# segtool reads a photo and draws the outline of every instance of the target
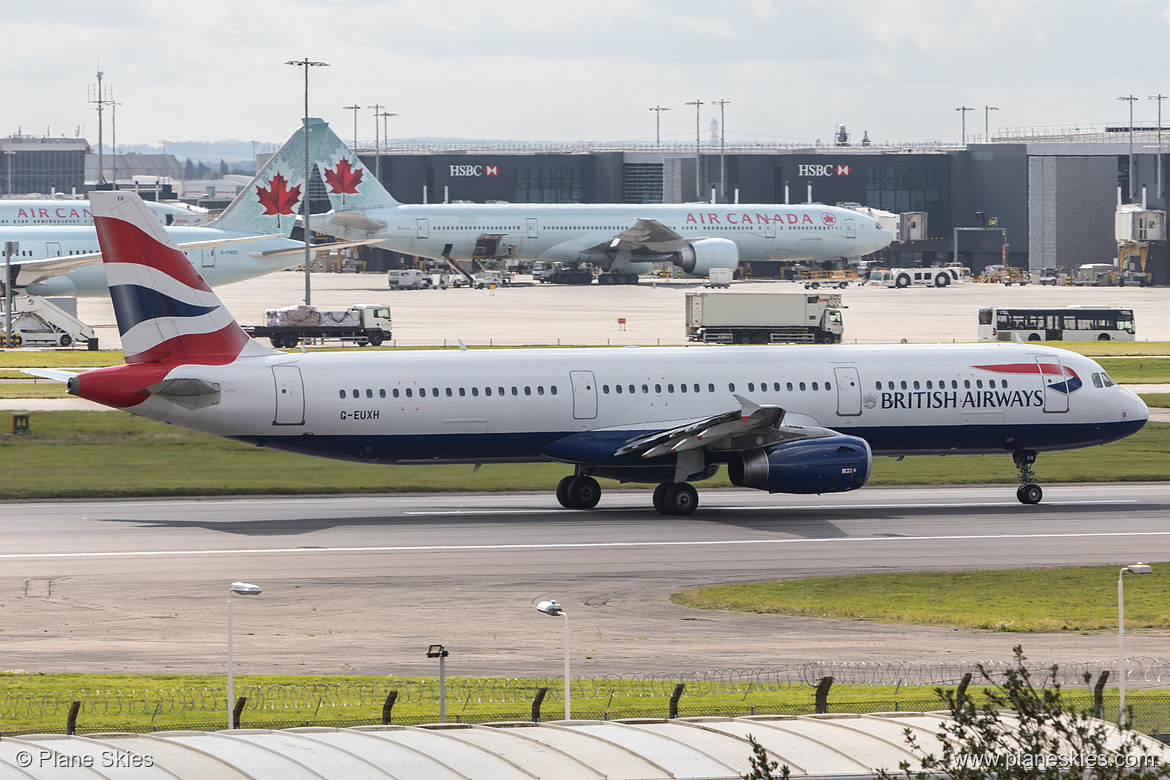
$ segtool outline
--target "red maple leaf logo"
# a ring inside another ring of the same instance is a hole
[[[325,179],[331,191],[337,194],[357,194],[357,188],[363,177],[363,169],[352,167],[348,159],[341,159],[335,169],[326,170]]]
[[[278,225],[280,216],[286,214],[290,215],[295,214],[295,208],[301,197],[301,186],[289,188],[288,182],[283,175],[278,173],[269,181],[270,189],[258,187],[257,192],[259,204],[264,208],[263,215],[278,215]]]

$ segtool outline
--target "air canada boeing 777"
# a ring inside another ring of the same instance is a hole
[[[1137,432],[1147,421],[1148,409],[1136,395],[1120,387],[1090,358],[1059,349],[1021,344],[845,346],[612,348],[304,353],[280,353],[249,339],[159,224],[132,193],[94,193],[94,213],[127,364],[75,374],[29,368],[28,373],[68,381],[69,393],[137,415],[265,447],[358,462],[424,464],[559,461],[575,468],[556,488],[564,508],[592,509],[601,497],[597,477],[657,484],[652,503],[662,514],[690,514],[698,503],[692,481],[708,478],[725,465],[734,484],[777,493],[830,493],[856,490],[867,483],[873,455],[1001,454],[1014,457],[1020,473],[1019,501],[1035,505],[1043,496],[1031,473],[1037,453],[1105,444]]]
[[[374,242],[380,247],[419,257],[469,259],[485,243],[496,255],[519,259],[556,261],[575,266],[586,263],[606,269],[597,280],[604,284],[632,284],[656,262],[671,262],[687,273],[705,277],[714,268],[736,269],[741,262],[773,260],[820,262],[865,256],[888,246],[893,236],[871,217],[854,210],[817,204],[462,204],[410,205],[397,202],[324,122],[312,128],[320,136],[318,164],[334,212],[313,223],[314,230],[347,240]],[[562,271],[564,283],[592,281],[591,272]]]

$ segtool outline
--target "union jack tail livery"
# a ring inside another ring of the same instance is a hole
[[[156,362],[174,365],[192,363],[219,365],[230,363],[246,351],[268,354],[272,352],[250,340],[208,285],[134,193],[96,192],[93,197],[94,218],[127,364]]]

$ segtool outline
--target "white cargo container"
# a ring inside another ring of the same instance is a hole
[[[824,294],[757,292],[748,293],[695,291],[686,293],[687,339],[693,342],[750,344],[790,343],[840,343],[843,332],[841,296]]]

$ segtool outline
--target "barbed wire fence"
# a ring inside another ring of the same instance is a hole
[[[638,705],[638,699],[669,699],[683,685],[689,714],[757,714],[747,697],[776,691],[808,689],[810,705],[779,705],[768,710],[781,714],[799,714],[810,711],[812,690],[826,677],[833,678],[833,686],[942,687],[957,686],[969,672],[974,686],[1003,683],[1007,672],[1020,666],[1006,661],[935,664],[825,661],[769,667],[720,669],[700,673],[619,675],[571,679],[571,693],[577,712],[606,712],[616,697],[622,702],[617,718],[659,713],[662,706]],[[103,689],[38,692],[8,691],[0,695],[0,732],[14,733],[20,722],[64,718],[78,702],[74,715],[88,722],[121,723],[136,719],[135,731],[183,715],[186,727],[201,728],[190,717],[227,712],[226,687],[203,686],[153,689]],[[370,722],[371,713],[380,712],[393,691],[396,704],[437,707],[442,696],[437,679],[386,678],[378,681],[303,684],[235,685],[235,696],[245,697],[249,723],[258,727],[263,722]],[[542,688],[547,703],[562,699],[563,678],[447,678],[445,692],[447,705],[478,706],[478,720],[529,706]],[[1111,681],[1118,680],[1118,660],[1064,663],[1024,663],[1036,686],[1061,685],[1074,700],[1087,696],[1102,672],[1109,671]],[[1126,659],[1126,682],[1132,690],[1170,685],[1170,659]],[[882,701],[834,703],[833,711],[857,712],[899,709],[929,710],[942,708],[937,696],[905,695]],[[742,695],[742,707],[702,703],[704,697]],[[1150,721],[1170,724],[1170,697]],[[222,727],[209,719],[208,728]]]

